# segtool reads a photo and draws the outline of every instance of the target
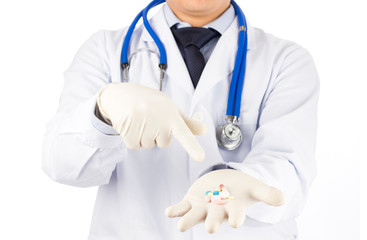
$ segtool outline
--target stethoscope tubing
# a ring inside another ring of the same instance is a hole
[[[239,27],[238,46],[235,64],[232,76],[230,88],[228,96],[227,111],[225,115],[237,117],[233,120],[236,122],[240,116],[241,100],[246,68],[247,46],[247,25],[245,16],[241,9],[234,0],[231,0],[231,3],[234,8],[237,15]],[[121,65],[123,69],[129,68],[129,64],[127,55],[130,42],[132,35],[138,21],[142,18],[145,27],[150,35],[153,39],[160,52],[160,62],[159,66],[163,72],[163,74],[167,66],[167,55],[163,44],[150,25],[147,16],[149,10],[153,7],[165,2],[165,0],[153,0],[136,16],[128,30],[123,44],[121,56]]]
[[[165,0],[155,0],[157,1],[152,1],[143,11],[142,16],[143,14],[143,22],[145,27],[156,44],[159,50],[160,54],[160,66],[163,64],[167,65],[167,57],[165,49],[163,44],[152,28],[148,21],[147,14],[150,9],[151,8],[165,2]]]
[[[167,62],[166,52],[164,48],[163,44],[153,30],[150,25],[147,18],[147,14],[150,9],[151,8],[165,2],[165,0],[155,0],[151,2],[141,11],[139,13],[134,19],[129,28],[126,34],[125,39],[123,43],[121,57],[121,64],[128,64],[128,57],[127,55],[130,42],[133,32],[136,27],[136,25],[141,18],[143,17],[143,22],[148,32],[151,36],[155,42],[159,50],[160,54],[160,64],[166,64]]]
[[[124,69],[126,67],[123,65],[128,65],[128,55],[127,57],[128,50],[130,43],[131,38],[134,30],[138,21],[139,21],[142,16],[143,10],[134,18],[134,19],[129,28],[127,32],[123,43],[121,55],[121,65]]]
[[[239,30],[238,43],[238,48],[236,57],[235,66],[233,71],[231,83],[228,98],[227,110],[226,115],[229,116],[236,116],[238,119],[240,115],[241,100],[244,81],[246,67],[247,37],[247,25],[245,16],[241,9],[234,0],[231,0],[231,3],[237,13],[238,23],[241,29],[241,25],[246,29],[242,30]]]

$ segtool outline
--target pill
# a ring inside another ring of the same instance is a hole
[[[227,203],[227,201],[223,200],[219,200],[215,201],[215,204],[219,205],[223,205]]]
[[[207,191],[205,192],[205,196],[204,198],[206,202],[210,202],[214,203],[218,205],[223,205],[227,203],[227,199],[230,200],[234,200],[234,196],[230,196],[230,194],[227,188],[222,184],[220,184],[218,189],[216,187],[214,191]]]
[[[222,199],[218,196],[220,195],[215,195],[210,198],[211,202],[215,203],[217,201]]]
[[[223,199],[225,199],[229,197],[229,192],[227,191],[221,191],[219,194],[219,196]]]

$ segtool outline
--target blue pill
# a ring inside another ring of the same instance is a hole
[[[213,195],[219,195],[219,191],[215,191],[214,190]]]
[[[207,195],[212,191],[206,191],[206,195]]]

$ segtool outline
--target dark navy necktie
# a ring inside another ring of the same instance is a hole
[[[197,85],[203,70],[205,66],[205,61],[200,49],[206,44],[214,38],[220,36],[220,33],[219,33],[213,29],[210,29],[198,27],[186,27],[177,29],[174,25],[171,30],[180,50],[183,57],[191,78],[193,84],[196,89]]]

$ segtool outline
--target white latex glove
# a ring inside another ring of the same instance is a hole
[[[111,123],[112,127],[120,134],[128,148],[132,149],[147,148],[151,148],[156,145],[159,147],[167,147],[171,142],[172,134],[195,161],[202,161],[205,156],[204,151],[193,134],[200,135],[206,133],[206,126],[202,123],[186,116],[166,94],[160,91],[134,83],[111,83],[102,88],[98,95],[97,103],[100,113],[106,121]]]
[[[281,191],[269,186],[254,178],[238,170],[226,169],[209,172],[199,178],[189,189],[184,198],[181,202],[166,209],[166,215],[169,217],[182,217],[178,224],[179,231],[184,231],[205,220],[205,228],[207,232],[212,233],[216,232],[223,221],[227,220],[230,226],[237,228],[243,224],[246,216],[247,209],[253,204],[260,201],[273,206],[278,206],[283,204],[284,198]],[[228,189],[229,195],[233,196],[234,200],[225,200],[226,204],[222,205],[218,205],[212,202],[206,202],[205,197],[206,191],[211,191],[219,186],[221,183]]]

